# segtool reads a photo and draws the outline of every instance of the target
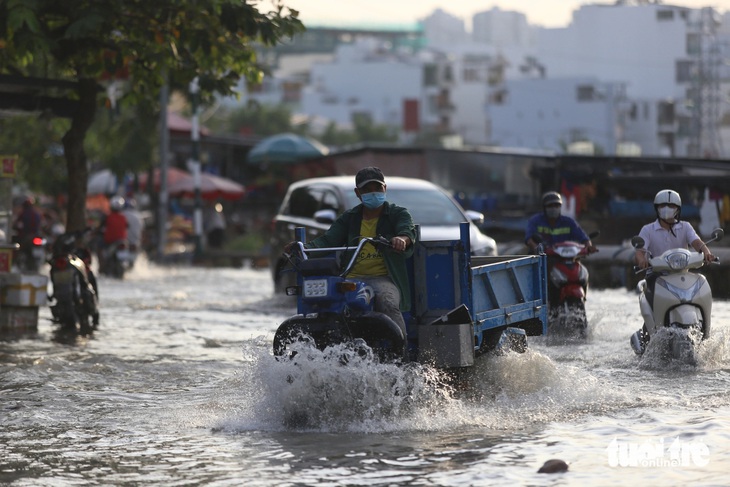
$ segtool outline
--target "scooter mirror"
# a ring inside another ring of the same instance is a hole
[[[719,241],[724,237],[724,231],[722,228],[718,228],[713,231],[711,236],[712,240]]]
[[[641,249],[645,247],[645,242],[643,238],[639,236],[635,236],[631,239],[631,243],[633,247],[637,249]]]

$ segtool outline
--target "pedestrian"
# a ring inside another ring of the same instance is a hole
[[[222,203],[215,203],[217,204],[208,206],[205,218],[205,230],[207,237],[208,248],[218,249],[222,248],[225,239],[226,221],[223,212]]]

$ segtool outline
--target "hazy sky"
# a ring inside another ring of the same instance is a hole
[[[427,16],[438,8],[464,20],[467,29],[471,29],[471,16],[475,13],[497,7],[503,10],[517,11],[526,14],[529,23],[551,27],[566,26],[570,21],[573,13],[580,5],[596,3],[612,4],[616,1],[555,0],[377,0],[283,0],[284,4],[300,11],[300,19],[305,23],[316,24],[320,22],[329,24],[339,22],[344,24],[389,22],[396,23],[412,23]],[[694,8],[713,7],[722,12],[730,10],[730,0],[680,0],[674,1],[666,0],[662,3]]]

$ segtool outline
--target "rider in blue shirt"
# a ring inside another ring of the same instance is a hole
[[[559,193],[552,191],[544,194],[542,198],[543,212],[533,215],[528,221],[525,236],[525,242],[534,254],[538,245],[533,236],[538,235],[542,240],[543,245],[548,246],[567,241],[574,241],[584,244],[590,253],[598,252],[589,237],[572,217],[561,215],[562,198]]]

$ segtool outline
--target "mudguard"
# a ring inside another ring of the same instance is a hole
[[[296,315],[285,320],[278,328],[274,337],[273,350],[276,356],[286,355],[288,344],[301,340],[312,340],[318,349],[323,350],[329,346],[354,340],[359,338],[365,341],[376,353],[381,359],[390,360],[402,357],[405,344],[405,338],[401,329],[392,319],[383,313],[375,312],[368,312],[349,317],[346,321],[340,314],[330,313],[321,313],[317,315]]]

